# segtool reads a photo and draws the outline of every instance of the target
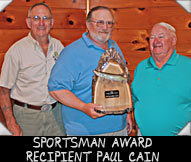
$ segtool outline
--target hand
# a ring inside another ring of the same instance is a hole
[[[127,130],[128,134],[130,134],[132,130],[133,126],[131,113],[127,114]]]
[[[86,104],[85,105],[83,111],[85,113],[89,116],[94,119],[104,116],[105,116],[105,114],[99,113],[98,114],[95,110],[95,108],[98,108],[102,106],[96,104],[90,103]]]
[[[22,136],[23,135],[22,130],[18,124],[17,123],[15,119],[11,119],[6,123],[7,125],[7,127],[14,137],[15,136]]]

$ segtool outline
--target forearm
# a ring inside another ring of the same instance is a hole
[[[81,111],[83,111],[84,106],[85,108],[85,103],[82,101],[71,92],[72,91],[67,90],[63,89],[65,90],[53,91],[51,91],[50,94],[51,96],[63,104],[69,107],[71,107],[77,109]]]
[[[132,111],[128,112],[127,113],[127,119],[132,119]]]
[[[4,115],[4,116],[7,123],[13,116],[13,111],[11,102],[10,97],[10,90],[6,88],[2,87],[0,87],[0,106]]]
[[[133,128],[132,118],[132,114],[133,113],[129,112],[127,114],[127,128],[128,134],[130,134]]]
[[[77,109],[83,112],[89,116],[95,119],[96,118],[104,116],[104,114],[100,114],[96,112],[95,113],[95,108],[97,108],[101,106],[91,103],[85,103],[82,101],[70,91],[68,90],[60,90],[58,91],[51,91],[50,94],[51,96],[63,104],[69,107]]]
[[[13,114],[13,108],[11,103],[10,94],[10,90],[6,88],[2,87],[0,87],[0,106],[4,115],[6,122],[6,124],[9,130],[11,131],[13,135],[17,136],[21,136],[22,135],[22,131],[20,127],[17,123],[15,118]]]

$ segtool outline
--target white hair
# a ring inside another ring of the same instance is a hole
[[[167,23],[163,22],[161,22],[157,24],[160,25],[173,32],[176,33],[176,29],[171,25]]]

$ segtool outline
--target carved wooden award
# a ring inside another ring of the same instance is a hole
[[[131,111],[132,109],[132,101],[130,88],[128,82],[130,79],[129,73],[125,63],[124,62],[122,57],[119,53],[118,54],[114,48],[110,48],[103,54],[99,61],[98,66],[94,71],[95,74],[93,78],[92,89],[93,103],[101,105],[101,108],[95,110],[98,112],[108,114],[120,114]]]

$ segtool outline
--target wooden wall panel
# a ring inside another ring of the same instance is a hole
[[[1,43],[0,48],[0,52],[1,52],[5,53],[8,49],[13,43],[27,35],[28,35],[29,30],[27,29],[22,30],[18,29],[13,29],[15,30],[9,29],[5,29],[1,30],[0,28],[0,41]],[[51,35],[56,38],[60,40],[65,46],[69,44],[75,40],[76,40],[82,36],[83,32],[85,32],[85,29],[54,29],[51,31]]]
[[[105,5],[112,9],[116,20],[116,23],[112,38],[118,43],[122,50],[126,59],[129,63],[128,67],[133,72],[137,64],[143,59],[149,56],[149,34],[151,29],[154,24],[163,21],[170,23],[176,28],[178,40],[177,45],[177,51],[184,55],[191,56],[191,49],[190,45],[191,39],[190,35],[191,33],[191,16],[179,5],[173,0],[103,0],[90,0],[90,8],[99,5]],[[82,33],[87,30],[85,28],[86,4],[86,0],[43,0],[52,8],[55,20],[54,27],[51,34],[62,41],[64,45],[68,45],[75,40],[81,37]],[[28,8],[36,2],[42,2],[42,0],[14,0],[14,2],[2,12],[0,14],[0,42],[4,42],[0,47],[0,53],[5,53],[8,48],[16,41],[26,35],[29,31],[25,23],[25,18],[27,15]]]
[[[116,23],[115,27],[117,28],[134,29],[149,29],[150,25],[148,22],[149,22],[149,12],[148,8],[141,9],[139,8],[127,8],[123,9],[117,9],[113,11],[115,17]]]
[[[80,38],[81,36],[82,38],[82,34],[87,30],[85,29],[55,29],[51,31],[51,35],[56,38],[60,40],[61,40],[61,41],[64,45],[65,46]]]
[[[130,70],[134,70],[136,68],[137,64],[141,62],[144,59],[148,58],[150,56],[150,52],[148,50],[144,51],[139,51],[129,50],[129,44],[127,43],[118,43],[118,44],[121,49],[124,54],[125,52],[125,55],[124,56],[128,64],[128,69]]]
[[[86,28],[85,23],[86,14],[85,10],[73,9],[54,9],[52,10],[54,19],[55,19],[54,28],[76,28]],[[0,14],[0,29],[26,29],[27,27],[25,20],[27,16],[28,9],[27,7],[23,7],[17,6],[18,7],[10,6],[12,7],[8,7],[5,11]]]
[[[108,3],[108,0],[91,0],[90,3],[91,8],[93,8],[93,7],[101,5],[106,6],[110,8],[114,8],[116,9],[121,8],[136,7],[141,7],[148,6],[150,3],[149,4],[150,0],[110,0]]]
[[[134,29],[134,30],[141,29],[151,29],[154,24],[162,21],[165,22],[169,23],[175,27],[177,29],[190,29],[191,23],[191,17],[184,9],[179,6],[175,7],[156,7],[136,8],[115,9],[113,12],[115,17],[116,23],[115,27],[117,28]]]
[[[138,30],[138,29],[136,30],[132,29],[134,30],[120,29],[116,29],[113,31],[112,38],[113,39],[118,43],[130,43],[132,46],[130,50],[135,50],[133,51],[141,50],[143,48],[147,48],[148,46],[149,35],[147,30]]]
[[[85,23],[86,15],[86,10],[72,9],[53,9],[53,13],[55,21],[54,28],[61,28],[61,29],[66,28],[70,28],[83,29],[81,28],[85,29],[86,27]]]
[[[116,29],[113,31],[113,35],[112,37],[117,43],[122,45],[122,49],[124,45],[126,50],[126,51],[123,52],[128,55],[128,51],[149,51],[149,31],[145,30],[132,30],[120,29]],[[185,53],[185,55],[191,55],[191,48],[190,41],[187,40],[191,40],[190,36],[191,34],[191,30],[187,29],[188,30],[177,30],[177,51],[181,53]],[[136,57],[135,58],[136,60]]]
[[[0,48],[0,52],[1,52],[5,53],[11,45],[28,34],[29,30],[27,29],[23,30],[17,29],[3,29],[1,30],[0,28],[0,41],[1,43]]]
[[[52,8],[56,7],[57,8],[70,8],[85,9],[86,7],[86,0],[14,0],[11,5],[12,6],[22,6],[26,7],[25,6],[29,7],[36,3],[43,2],[44,2],[50,6]]]
[[[188,30],[178,30],[177,33],[177,51],[183,54],[187,55],[191,55],[191,42],[190,44],[191,40],[191,30],[187,29]]]
[[[174,26],[177,30],[190,29],[189,25],[191,22],[191,18],[190,14],[187,13],[182,7],[179,6],[175,7],[163,7],[157,8],[159,7],[154,7],[149,9],[150,21],[152,27],[155,23],[163,21],[168,23]]]
[[[27,26],[25,22],[25,18],[27,17],[27,12],[28,8],[24,7],[8,7],[7,9],[2,12],[1,11],[0,18],[0,29],[18,29],[18,28],[20,29],[27,28]]]
[[[4,58],[4,53],[0,53],[0,71],[1,73],[1,69]]]
[[[174,1],[176,0],[150,0],[150,5],[156,7],[170,6],[172,7],[176,6],[180,6]]]
[[[159,7],[160,5],[160,7],[165,6],[169,6],[173,7],[174,6],[178,6],[178,4],[174,2],[176,1],[174,0],[108,0],[110,1],[106,0],[91,0],[90,3],[91,4],[91,8],[92,8],[98,5],[102,5],[106,6],[110,8],[126,8],[130,7],[137,8],[142,8],[150,6],[155,6]]]

